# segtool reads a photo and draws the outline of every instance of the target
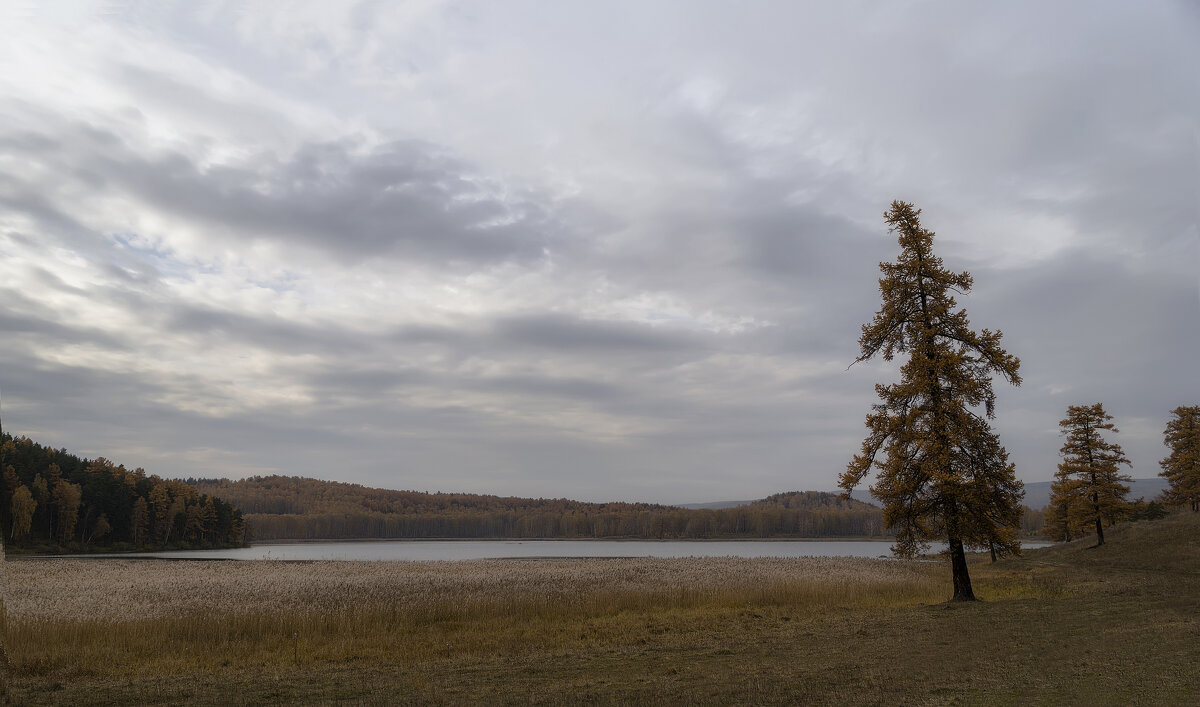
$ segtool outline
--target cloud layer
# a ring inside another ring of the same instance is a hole
[[[1007,347],[1023,360],[1024,386],[1001,392],[996,425],[1026,481],[1047,480],[1057,462],[1057,422],[1070,404],[1105,402],[1138,476],[1155,475],[1168,411],[1200,399],[1194,360],[1200,341],[1200,14],[1183,2],[1128,9],[1121,3],[1013,4],[982,10],[944,2],[826,7],[705,3],[475,3],[297,4],[288,12],[214,5],[24,9],[12,15],[0,84],[0,356],[5,430],[171,476],[305,475],[397,488],[673,502],[757,497],[788,489],[830,489],[862,437],[874,385],[895,375],[883,362],[852,367],[859,328],[877,309],[876,266],[897,249],[879,217],[893,198],[917,202],[948,266],[973,272],[977,290],[962,301],[976,326],[1005,330]]]

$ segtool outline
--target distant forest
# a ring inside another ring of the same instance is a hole
[[[450,493],[429,493],[368,488],[361,485],[296,477],[266,476],[234,481],[223,479],[187,480],[202,493],[220,498],[243,510],[252,540],[376,538],[661,538],[874,537],[885,534],[881,510],[869,504],[822,492],[795,492],[776,495],[751,504],[727,509],[690,509],[646,503],[588,503],[563,499],[536,499]]]
[[[0,435],[0,525],[6,549],[30,552],[80,552],[100,549],[116,550],[231,547],[245,544],[244,525],[241,512],[224,500],[198,491],[184,482],[146,474],[142,468],[129,470],[102,457],[90,460],[35,443],[30,438],[5,434]]]
[[[588,503],[563,499],[537,499],[456,493],[430,493],[369,488],[356,484],[286,476],[255,477],[234,481],[226,479],[166,479],[101,458],[88,459],[38,444],[25,436],[0,435],[0,526],[6,548],[20,552],[76,552],[231,547],[253,540],[311,539],[560,538],[640,538],[644,539],[886,537],[881,508],[826,492],[789,492],[729,509],[693,509],[646,503]],[[1043,528],[1043,513],[1025,508],[1023,536],[1035,535]]]

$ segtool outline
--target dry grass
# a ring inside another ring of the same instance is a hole
[[[448,654],[481,654],[518,649],[539,628],[541,644],[562,643],[569,633],[553,628],[583,619],[602,621],[624,613],[654,614],[716,608],[786,606],[793,610],[880,606],[936,600],[946,590],[929,565],[864,559],[714,559],[626,559],[504,560],[414,563],[360,562],[206,562],[110,560],[30,560],[7,565],[10,590],[11,635],[21,673],[33,676],[55,675],[69,679],[136,675],[145,670],[290,665],[361,659],[423,660]]]
[[[476,703],[649,703],[1048,704],[1195,704],[1200,693],[1200,679],[1195,675],[1200,521],[1186,517],[1117,529],[1107,547],[1089,551],[1084,544],[1030,553],[1026,559],[973,567],[977,591],[987,603],[945,606],[949,575],[943,565],[858,559],[649,559],[497,560],[450,563],[338,563],[31,560],[7,563],[10,652],[15,666],[14,694],[21,703],[225,703],[229,702]]]
[[[592,611],[612,601],[626,609],[625,603],[743,601],[753,597],[798,593],[834,602],[857,602],[864,594],[885,597],[896,593],[935,597],[942,589],[930,564],[859,558],[686,558],[589,558],[484,560],[453,562],[215,562],[69,559],[25,560],[7,564],[9,592],[9,614],[20,623],[49,618],[115,621],[217,611],[246,613],[360,610],[364,607],[424,615],[445,610],[456,614],[480,605],[490,610],[566,610],[585,605]]]

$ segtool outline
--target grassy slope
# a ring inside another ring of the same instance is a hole
[[[115,675],[99,668],[72,671],[24,662],[13,644],[17,702],[311,702],[348,701],[374,703],[611,703],[1054,704],[1195,704],[1200,702],[1200,646],[1200,517],[1189,513],[1112,529],[1107,546],[1089,549],[1090,540],[1028,553],[1025,558],[972,566],[981,604],[927,604],[924,590],[883,600],[871,595],[813,602],[811,597],[770,594],[749,597],[590,604],[571,610],[536,609],[486,617],[447,617],[390,631],[360,625],[350,631],[333,627],[301,644],[286,639],[287,626],[263,622],[257,647],[231,660],[218,648],[175,639],[156,655],[144,655],[138,669]],[[76,650],[88,641],[83,631],[71,638]],[[940,579],[949,572],[939,565],[931,568]]]

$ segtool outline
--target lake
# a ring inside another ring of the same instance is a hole
[[[366,540],[354,541],[257,544],[247,548],[91,555],[83,557],[150,557],[163,559],[418,561],[516,558],[693,557],[852,557],[891,557],[890,541],[859,540],[805,541],[775,540],[703,541],[609,540]],[[1044,546],[1050,543],[1033,542],[1023,545],[1030,548]],[[935,545],[930,551],[939,551],[944,548]]]

